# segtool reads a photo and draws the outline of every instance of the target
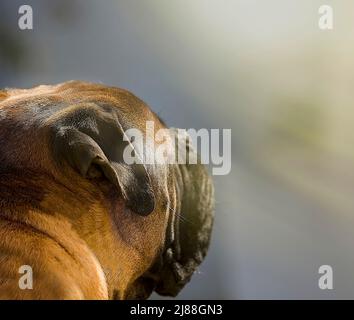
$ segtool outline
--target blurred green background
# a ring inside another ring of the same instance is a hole
[[[335,1],[301,0],[158,0],[101,1],[85,0],[26,1],[34,10],[34,30],[20,31],[17,25],[19,0],[2,0],[0,4],[0,87],[29,87],[39,84],[56,83],[72,79],[100,82],[129,89],[148,103],[169,125],[184,128],[232,128],[232,170],[229,175],[215,177],[217,203],[215,226],[210,253],[198,273],[178,298],[191,299],[201,298],[240,299],[282,298],[297,299],[354,298],[354,95],[352,87],[354,83],[354,3],[350,0]],[[324,4],[332,5],[334,10],[334,29],[326,32],[318,28],[318,8]],[[318,286],[318,268],[324,264],[332,265],[334,272],[334,290],[320,290]]]

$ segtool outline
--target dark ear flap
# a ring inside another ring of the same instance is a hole
[[[131,148],[131,152],[138,152],[129,141],[123,141],[124,133],[116,115],[113,110],[108,112],[100,109],[96,106],[88,107],[79,108],[55,122],[52,128],[52,145],[55,159],[61,164],[66,163],[70,165],[84,177],[89,178],[94,178],[103,174],[120,192],[131,210],[140,215],[147,215],[153,211],[155,206],[155,200],[149,175],[144,164],[134,164],[128,165],[123,160],[123,153],[126,148]]]
[[[174,175],[178,201],[176,213],[171,215],[166,237],[166,248],[161,262],[162,266],[159,273],[159,277],[155,291],[162,295],[176,296],[189,280],[206,255],[209,245],[213,222],[214,200],[214,188],[210,177],[205,167],[199,164],[191,164],[179,165],[174,168]],[[192,148],[187,140],[187,145],[183,146],[192,152]]]

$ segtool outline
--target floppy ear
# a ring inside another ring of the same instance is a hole
[[[105,178],[113,184],[122,195],[128,207],[137,214],[143,215],[147,215],[153,211],[155,206],[155,200],[149,175],[144,164],[136,164],[128,165],[123,162],[123,152],[126,147],[131,148],[132,152],[137,152],[141,155],[142,150],[136,150],[130,142],[123,140],[124,132],[122,127],[114,110],[106,111],[96,106],[85,106],[76,109],[53,123],[51,130],[52,145],[55,158],[59,164],[67,163],[85,178],[95,178],[103,174]]]
[[[157,284],[155,288],[156,292],[162,295],[176,296],[189,280],[205,257],[209,246],[213,222],[214,200],[214,190],[212,181],[205,167],[198,162],[198,164],[185,164],[174,166],[174,174],[177,197],[177,212],[171,215],[167,231],[166,240],[167,241],[165,251],[160,262],[160,269]],[[191,152],[194,152],[190,143],[187,139],[187,145],[178,146],[186,148]]]

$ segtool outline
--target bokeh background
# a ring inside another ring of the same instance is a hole
[[[29,87],[39,84],[56,83],[72,79],[100,82],[129,89],[148,103],[169,125],[184,128],[232,128],[232,170],[229,175],[215,177],[217,203],[215,227],[209,255],[191,282],[178,297],[184,299],[267,299],[354,298],[354,41],[354,3],[350,0],[335,1],[301,0],[131,0],[119,1],[67,0],[35,1],[1,0],[0,5],[0,87]],[[34,31],[21,31],[18,27],[18,6],[29,3],[34,11]],[[324,4],[331,4],[334,10],[334,30],[324,32],[318,28],[318,8]],[[318,268],[324,264],[332,265],[334,272],[334,290],[320,290],[318,286]]]

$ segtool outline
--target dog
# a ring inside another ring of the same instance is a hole
[[[131,142],[124,140],[124,132],[130,128],[136,128],[145,133],[145,121],[152,121],[157,129],[167,128],[165,124],[144,102],[128,91],[113,87],[78,81],[71,81],[55,85],[43,85],[30,89],[8,89],[0,91],[0,299],[147,299],[154,291],[161,295],[176,296],[189,280],[207,254],[213,222],[214,192],[212,180],[202,164],[173,164],[147,165],[143,163],[125,164],[122,156],[125,147],[130,146],[134,152],[149,152],[136,149]],[[33,283],[30,288],[20,288],[21,266],[31,267]]]

